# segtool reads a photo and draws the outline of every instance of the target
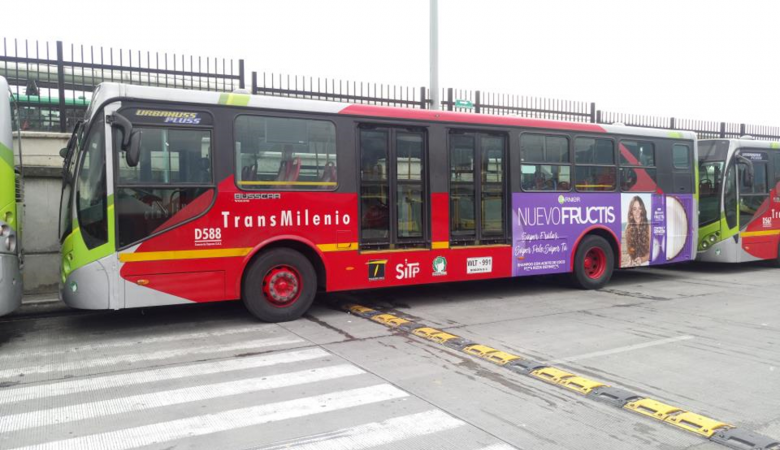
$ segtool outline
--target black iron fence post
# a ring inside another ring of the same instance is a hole
[[[597,110],[596,113],[596,123],[603,123],[602,120],[602,112],[601,110]]]
[[[447,110],[449,111],[453,111],[454,105],[454,101],[453,97],[454,93],[453,92],[453,88],[448,88],[447,91]]]
[[[744,136],[747,134],[746,131],[746,124],[742,123],[744,124],[740,124],[740,137],[743,136]],[[778,170],[777,167],[776,170]]]
[[[595,102],[592,102],[590,105],[590,122],[592,123],[596,123],[597,118],[596,115],[596,106]]]
[[[475,96],[474,109],[477,114],[481,113],[481,93],[478,89],[476,92],[475,90]]]
[[[427,109],[426,106],[427,101],[426,96],[426,89],[424,86],[420,88],[420,108],[423,109]],[[435,109],[435,105],[433,105],[434,107]]]
[[[726,124],[725,122],[721,122],[720,125],[720,132],[719,134],[720,138],[725,138],[726,134]]]
[[[675,128],[676,130],[676,119],[673,117],[671,117],[670,120],[670,129],[674,130]]]
[[[244,61],[243,59],[239,59],[239,88],[244,90],[245,86],[245,68]]]
[[[258,91],[257,78],[257,72],[253,71],[251,74],[251,81],[252,83],[251,88],[251,92],[253,95],[257,95]]]
[[[65,133],[67,130],[67,121],[65,103],[65,94],[64,59],[63,45],[62,41],[56,41],[57,63],[57,84],[59,100],[58,106],[59,114],[59,124],[60,132]]]

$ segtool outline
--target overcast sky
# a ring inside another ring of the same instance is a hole
[[[780,126],[777,50],[779,42],[780,2],[749,0],[712,1],[674,0],[547,0],[543,1],[501,0],[439,0],[440,30],[440,86],[594,102],[600,110]],[[33,1],[5,0],[2,37],[53,40],[72,43],[245,59],[248,72],[253,70],[415,86],[429,86],[428,51],[428,0],[354,0],[158,1],[138,0],[127,2],[39,0]]]

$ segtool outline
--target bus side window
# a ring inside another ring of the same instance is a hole
[[[521,186],[524,191],[571,191],[571,164],[569,150],[569,138],[564,136],[523,133],[520,138],[521,164]]]

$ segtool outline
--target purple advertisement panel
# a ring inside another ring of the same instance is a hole
[[[517,276],[562,273],[570,271],[572,250],[577,240],[585,230],[599,225],[611,230],[616,236],[620,236],[620,194],[608,193],[581,194],[575,193],[514,193],[512,198],[513,214],[513,250],[514,254],[513,275]]]
[[[648,193],[566,193],[515,193],[512,198],[513,220],[513,276],[561,273],[570,272],[574,247],[584,232],[595,227],[610,229],[620,241],[620,255],[616,255],[616,267],[635,267],[686,261],[693,258],[693,199],[691,195],[668,196]]]

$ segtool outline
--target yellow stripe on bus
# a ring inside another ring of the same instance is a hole
[[[768,236],[776,235],[780,234],[780,230],[765,230],[761,231],[757,231],[747,232],[740,233],[742,237],[747,237]]]
[[[170,260],[203,259],[233,257],[242,257],[248,255],[252,250],[252,248],[231,248],[229,249],[188,250],[149,252],[123,253],[119,254],[119,261],[124,262],[161,261]]]
[[[343,251],[358,250],[358,242],[353,242],[351,243],[347,243],[325,244],[318,244],[317,247],[323,252],[332,252]]]
[[[448,249],[449,247],[449,242],[447,241],[442,241],[438,242],[433,242],[432,245],[432,249]]]
[[[295,186],[335,186],[338,184],[335,182],[311,182],[289,181],[239,181],[238,184],[241,185],[272,185]]]

